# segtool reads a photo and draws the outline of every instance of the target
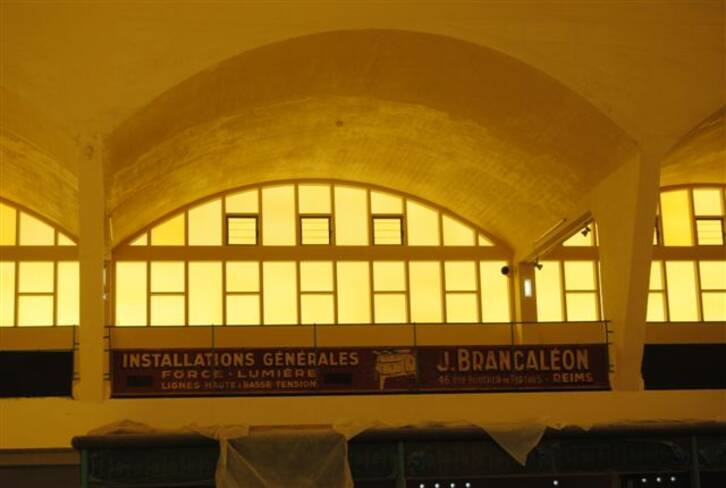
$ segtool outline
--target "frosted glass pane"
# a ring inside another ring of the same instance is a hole
[[[151,244],[154,246],[181,246],[185,244],[185,213],[180,213],[180,214],[152,228],[151,233]]]
[[[292,262],[263,262],[263,298],[264,324],[294,324],[298,322],[297,305],[297,280],[296,264]]]
[[[54,313],[53,306],[53,296],[20,296],[18,299],[18,326],[52,326]]]
[[[409,285],[411,305],[411,322],[420,323],[439,323],[443,321],[442,306],[442,290],[440,262],[409,262]]]
[[[702,290],[726,290],[726,261],[703,261],[699,263],[700,275],[700,284]]]
[[[57,244],[59,246],[74,246],[77,244],[66,235],[60,232],[58,232],[57,239],[58,239]]]
[[[494,243],[489,239],[480,233],[478,236],[478,245],[484,247],[489,247],[494,246]]]
[[[560,265],[558,261],[542,261],[542,269],[535,270],[536,293],[537,307],[537,315],[538,321],[546,322],[549,321],[563,321],[562,286],[560,269]]]
[[[472,293],[449,293],[446,297],[446,308],[447,318],[446,322],[451,323],[474,323],[478,322],[477,307],[478,306],[476,294]]]
[[[331,231],[330,228],[330,219],[327,217],[301,217],[301,243],[304,245],[326,245],[330,244]]]
[[[398,323],[406,323],[406,299],[404,294],[378,294],[374,296],[374,311],[375,323],[391,324]]]
[[[459,221],[446,215],[442,216],[444,246],[471,246],[475,245],[475,233],[473,229]]]
[[[371,212],[374,214],[390,214],[401,215],[403,212],[403,200],[401,197],[387,193],[375,191],[371,191],[370,195],[371,199]]]
[[[300,262],[300,269],[301,277],[300,281],[301,291],[333,291],[333,266],[331,261],[312,261],[310,262]]]
[[[258,245],[258,220],[257,216],[230,216],[226,218],[227,232],[227,244],[234,245]]]
[[[337,262],[337,288],[338,310],[338,323],[342,324],[365,323],[371,323],[370,281],[369,274],[369,263],[365,262]]]
[[[485,261],[480,263],[480,268],[481,282],[480,287],[482,296],[481,301],[482,310],[481,312],[482,322],[509,322],[511,319],[511,315],[509,283],[510,278],[501,273],[501,268],[509,263],[503,261]]]
[[[373,269],[374,291],[405,291],[406,287],[405,276],[405,263],[393,261],[377,261],[373,263]]]
[[[723,220],[720,218],[715,219],[711,218],[696,218],[696,232],[698,245],[716,245],[720,246],[724,244],[724,235]]]
[[[226,292],[259,292],[260,285],[259,276],[259,262],[226,262]]]
[[[22,211],[20,214],[19,245],[30,245],[51,246],[55,245],[55,232],[54,228],[42,221]]]
[[[189,227],[188,231],[189,245],[194,246],[218,246],[222,244],[222,217],[221,200],[215,200],[193,208],[188,211]]]
[[[565,288],[567,291],[580,290],[595,290],[595,263],[592,261],[565,261],[564,265],[565,277]]]
[[[258,190],[251,190],[237,193],[227,196],[225,200],[225,209],[226,213],[242,213],[257,214],[259,210],[258,201],[259,196],[258,194]]]
[[[331,191],[329,185],[298,185],[299,214],[331,214]]]
[[[588,226],[588,230],[584,236],[583,234],[584,228],[577,232],[569,238],[563,242],[563,246],[570,247],[590,247],[594,245],[594,240],[593,238],[594,234],[591,230],[592,228]]]
[[[567,293],[566,297],[567,315],[567,321],[594,321],[599,320],[597,308],[597,295],[594,293]]]
[[[702,295],[703,317],[703,321],[726,321],[726,292],[704,292]]]
[[[222,302],[223,298],[222,281],[222,262],[189,262],[188,267],[188,298],[189,315],[188,320],[189,325],[222,325]]]
[[[295,194],[293,185],[270,187],[262,189],[262,233],[264,245],[296,245],[296,237]]]
[[[77,262],[58,262],[57,319],[57,325],[79,325],[79,263]]]
[[[723,215],[723,211],[721,199],[721,190],[717,188],[698,188],[693,190],[694,212],[696,216],[719,216]]]
[[[16,209],[0,202],[0,245],[16,245]]]
[[[129,245],[132,246],[144,246],[148,245],[148,233],[145,233],[140,236],[135,239],[135,240],[131,241]]]
[[[649,290],[663,290],[662,261],[653,261],[651,264],[650,278],[649,285]]]
[[[14,326],[15,300],[15,262],[0,262],[0,327],[10,326]]]
[[[691,225],[691,217],[688,194],[688,190],[680,190],[678,191],[670,191],[661,193],[661,199],[662,225],[664,241],[665,245],[672,246],[688,246],[693,245],[693,239]]]
[[[181,326],[185,325],[184,295],[151,295],[151,326]]]
[[[367,198],[366,190],[340,186],[335,186],[335,221],[336,245],[368,245],[369,240]]]
[[[670,320],[675,322],[680,321],[698,321],[698,307],[696,291],[695,270],[694,262],[689,261],[666,261],[666,272],[668,287],[668,299]]]
[[[178,261],[173,262],[159,261],[151,262],[151,292],[184,292],[185,287],[184,270],[184,262]]]
[[[374,245],[399,245],[403,244],[402,219],[399,217],[373,217],[373,241]]]
[[[334,311],[333,298],[332,294],[305,294],[301,296],[301,312],[302,318],[301,323],[306,324],[330,324],[334,323]]]
[[[144,262],[117,262],[116,267],[115,307],[116,325],[120,326],[127,325],[147,325],[147,264]]]
[[[19,282],[18,287],[20,293],[52,293],[54,290],[54,262],[19,262]]]
[[[473,261],[447,261],[445,264],[445,283],[447,291],[476,291],[477,284],[476,263]]]
[[[258,294],[253,295],[227,295],[226,310],[227,317],[226,321],[227,325],[257,325],[261,324],[260,317],[260,299]]]
[[[407,213],[406,217],[407,233],[407,244],[414,246],[436,246],[440,244],[439,237],[439,213],[435,210],[429,208],[421,204],[408,200],[406,202]]]
[[[665,309],[665,300],[663,292],[651,292],[648,296],[647,315],[646,322],[663,322],[666,320]]]

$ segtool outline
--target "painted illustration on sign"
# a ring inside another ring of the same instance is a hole
[[[379,390],[385,390],[386,379],[403,377],[411,378],[415,378],[416,372],[416,360],[413,352],[409,349],[400,349],[402,350],[384,351],[374,351],[377,357],[375,368],[378,375],[379,383]]]

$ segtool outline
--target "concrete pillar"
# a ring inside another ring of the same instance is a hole
[[[78,150],[79,164],[79,185],[80,221],[79,244],[80,278],[80,315],[78,364],[79,380],[76,390],[76,398],[83,402],[101,402],[104,398],[104,335],[105,317],[104,288],[105,224],[105,208],[103,166],[103,146],[99,139],[93,138],[81,139]]]

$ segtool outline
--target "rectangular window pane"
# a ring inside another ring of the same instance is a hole
[[[264,324],[296,324],[298,320],[297,309],[297,281],[296,262],[263,262],[263,298]]]
[[[258,225],[258,216],[244,216],[230,215],[226,217],[227,233],[227,244],[232,245],[257,245],[259,232]]]
[[[444,246],[471,246],[475,245],[475,233],[473,229],[459,221],[443,214],[442,218]]]
[[[372,214],[384,214],[401,215],[403,212],[403,200],[401,197],[387,193],[375,191],[370,191],[371,205],[371,210]]]
[[[647,315],[646,322],[662,322],[666,321],[665,306],[665,298],[663,292],[650,292],[648,296]]]
[[[676,191],[669,191],[661,193],[661,216],[664,244],[668,246],[688,246],[693,245],[693,239],[691,227],[691,216],[688,193],[688,190],[680,190]]]
[[[445,279],[446,291],[476,291],[477,285],[476,263],[473,261],[447,261],[445,264]]]
[[[53,306],[53,298],[50,294],[49,296],[20,296],[18,299],[18,326],[52,326],[54,313]]]
[[[299,211],[300,214],[331,214],[331,191],[329,185],[312,184],[298,185]]]
[[[477,309],[477,305],[476,293],[447,293],[446,299],[447,323],[474,323],[478,322]]]
[[[76,244],[75,242],[66,235],[61,232],[57,232],[57,245],[60,246],[75,246]]]
[[[151,242],[152,246],[183,246],[185,243],[185,214],[182,213],[152,228],[151,233]]]
[[[134,240],[130,242],[129,246],[147,246],[148,244],[148,233],[145,233],[140,236]]]
[[[565,277],[565,288],[567,291],[582,290],[595,290],[595,263],[592,261],[565,261],[564,265]]]
[[[563,321],[562,292],[562,286],[560,269],[560,265],[558,261],[541,261],[542,268],[535,270],[536,290],[537,312],[538,321],[544,322],[551,321]]]
[[[349,245],[359,246],[368,245],[368,220],[367,195],[366,190],[340,186],[335,186],[335,222],[336,244],[344,246]]]
[[[651,264],[650,278],[649,285],[649,290],[663,290],[662,261],[653,261]]]
[[[0,327],[10,326],[14,326],[15,300],[15,262],[0,262]]]
[[[226,312],[227,316],[226,321],[226,325],[257,325],[261,324],[260,317],[260,299],[258,294],[251,295],[228,295],[226,299]]]
[[[704,314],[703,321],[726,321],[726,291],[720,291],[718,292],[704,292],[702,296],[703,314]]]
[[[338,310],[338,323],[343,324],[371,323],[370,308],[370,288],[369,263],[365,262],[337,262],[337,288]]]
[[[420,323],[441,323],[443,319],[442,315],[442,290],[440,262],[409,262],[409,285],[411,305],[411,322]]]
[[[708,219],[698,218],[696,220],[696,225],[697,241],[698,245],[724,245],[724,237],[723,220],[719,218],[716,219],[712,218]]]
[[[481,261],[480,268],[481,281],[480,286],[481,292],[482,322],[510,322],[511,316],[509,281],[509,276],[503,275],[501,272],[502,267],[509,264],[504,261]]]
[[[185,325],[184,295],[151,295],[151,326],[181,326]]]
[[[408,200],[406,202],[407,213],[406,215],[407,223],[407,244],[414,246],[436,246],[440,245],[439,234],[439,213],[435,210],[429,208],[421,204]]]
[[[576,293],[567,293],[566,297],[567,315],[567,321],[594,321],[599,320],[597,308],[597,297],[596,293],[587,293],[580,292]]]
[[[701,290],[726,290],[726,261],[699,261],[700,279]]]
[[[374,297],[374,315],[376,323],[392,324],[397,323],[406,323],[406,298],[404,294],[376,294]]]
[[[58,263],[57,318],[57,325],[79,325],[79,262],[60,262]]]
[[[19,283],[18,285],[20,293],[53,293],[54,289],[54,262],[19,262]]]
[[[374,245],[401,245],[403,241],[402,219],[399,217],[387,217],[373,216],[373,241]]]
[[[222,244],[222,217],[221,200],[216,200],[194,207],[188,211],[189,227],[189,246],[218,246]]]
[[[304,245],[326,245],[330,244],[330,219],[327,217],[301,217],[301,243]]]
[[[23,212],[20,212],[20,218],[19,241],[20,246],[53,246],[55,243],[55,230],[49,225],[37,218]]]
[[[223,297],[222,284],[222,262],[189,262],[188,267],[189,290],[188,297],[189,316],[188,321],[189,325],[222,325],[222,301]]]
[[[373,269],[374,291],[405,291],[406,287],[405,276],[405,263],[400,261],[377,261],[373,263]]]
[[[16,209],[0,202],[0,245],[16,245]]]
[[[185,288],[184,266],[184,262],[178,261],[171,262],[163,261],[155,261],[151,263],[151,292],[184,292]]]
[[[116,266],[115,311],[116,325],[147,325],[147,264],[144,262],[118,262]]]
[[[668,285],[668,299],[670,320],[675,322],[680,321],[698,321],[698,310],[694,262],[688,261],[666,261],[666,273]]]
[[[301,292],[329,291],[333,292],[333,266],[331,261],[310,261],[300,263],[300,271],[301,275],[300,280]]]
[[[303,294],[301,297],[301,311],[302,319],[301,323],[306,324],[330,324],[334,323],[334,317],[333,294]]]
[[[723,215],[723,211],[721,199],[721,191],[717,188],[697,188],[693,190],[694,210],[695,215],[700,216],[719,216]]]
[[[295,192],[293,185],[284,185],[286,186],[270,187],[262,189],[262,233],[264,245],[287,245],[291,246],[296,244]]]
[[[562,245],[566,247],[590,247],[594,245],[594,234],[590,226],[586,226],[586,227],[580,230],[564,241]]]
[[[259,212],[258,199],[259,197],[258,190],[249,190],[230,195],[225,198],[225,209],[226,213],[256,214]]]
[[[259,262],[226,262],[226,292],[259,292],[260,287],[259,272]]]

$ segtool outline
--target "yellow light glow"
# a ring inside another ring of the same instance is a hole
[[[413,246],[436,246],[440,245],[439,230],[439,213],[422,204],[409,200],[406,201],[407,235],[407,244]]]
[[[55,243],[55,230],[49,225],[39,219],[24,212],[20,212],[19,245],[24,246],[53,246]]]
[[[661,200],[662,224],[664,244],[670,246],[689,246],[693,245],[693,238],[691,226],[691,216],[688,190],[679,190],[677,191],[669,191],[661,193]]]
[[[475,232],[471,227],[453,218],[446,215],[442,215],[443,237],[445,247],[446,246],[475,246]]]
[[[36,295],[24,296],[22,295],[18,297],[18,326],[52,326],[54,322],[53,295]]]
[[[0,262],[0,327],[14,326],[15,302],[15,262],[6,262]]]
[[[16,209],[0,202],[0,245],[16,245]]]
[[[330,219],[327,217],[308,217],[301,217],[301,243],[304,245],[326,245],[330,244],[330,237],[331,233],[330,228]]]
[[[375,323],[391,324],[407,322],[406,301],[405,294],[399,293],[389,293],[385,294],[374,294],[374,313]]]
[[[586,231],[584,235],[585,228],[581,229],[574,234],[563,242],[562,245],[566,247],[591,247],[594,245],[594,241],[593,237],[594,233],[588,225],[588,231]]]
[[[333,292],[333,263],[330,261],[310,261],[300,263],[300,286],[302,292]]]
[[[369,234],[367,193],[363,189],[341,186],[336,185],[334,189],[335,197],[335,207],[336,219],[335,226],[336,244],[342,246],[361,246],[368,245],[369,241],[368,232]]]
[[[77,244],[66,235],[61,232],[58,232],[57,237],[58,242],[57,243],[58,246],[74,246]]]
[[[148,245],[148,233],[143,234],[132,241],[131,241],[129,245],[132,246],[144,246]]]
[[[441,269],[439,262],[417,262],[413,261],[409,263],[409,284],[411,307],[411,321],[417,323],[438,323],[442,322]]]
[[[57,325],[79,325],[79,308],[80,304],[79,295],[79,262],[58,262],[58,279],[57,302]]]
[[[399,217],[385,217],[377,216],[373,218],[373,245],[399,245],[403,244],[402,219]]]
[[[565,281],[565,289],[568,291],[582,290],[587,291],[595,289],[595,261],[564,261]]]
[[[700,280],[701,290],[726,290],[726,261],[699,261]]]
[[[181,213],[152,228],[151,233],[151,244],[154,246],[183,246],[185,243],[185,213]]]
[[[334,323],[334,315],[333,294],[303,294],[301,297],[301,324],[330,324]]]
[[[369,262],[338,262],[336,266],[337,272],[338,323],[344,324],[370,323],[371,315]]]
[[[195,207],[188,211],[188,237],[190,246],[218,246],[222,244],[222,209],[221,200],[218,199]]]
[[[371,191],[370,195],[371,201],[371,210],[372,214],[384,214],[401,215],[403,212],[403,198],[387,193],[376,191]]]
[[[481,312],[481,322],[509,322],[511,318],[510,289],[510,278],[501,273],[501,268],[509,264],[504,261],[481,261],[480,265]]]
[[[185,325],[185,307],[183,295],[152,295],[150,300],[151,306],[151,326],[181,326]]]
[[[19,278],[18,291],[21,293],[53,293],[54,289],[54,262],[19,262]]]
[[[473,261],[448,261],[444,263],[445,271],[445,281],[446,291],[476,291],[477,287],[477,278],[476,263]]]
[[[259,262],[239,262],[226,262],[226,292],[260,292]]]
[[[297,306],[297,278],[296,263],[292,262],[263,262],[263,300],[264,324],[296,324],[298,319]]]
[[[258,294],[253,294],[249,295],[228,295],[226,298],[226,325],[257,325],[261,324],[260,317],[260,298]]]
[[[494,246],[494,243],[489,239],[480,233],[478,236],[478,245],[482,247],[490,247]]]
[[[695,270],[695,263],[691,261],[666,261],[666,274],[668,285],[668,299],[670,320],[674,322],[683,321],[696,321],[699,319],[696,287]]]
[[[477,307],[477,299],[475,293],[447,293],[446,298],[446,318],[448,323],[473,323],[478,322]]]
[[[258,190],[249,190],[230,195],[225,198],[225,209],[226,213],[257,214],[259,211],[258,201],[259,197]]]
[[[648,296],[647,315],[646,322],[663,322],[666,320],[665,307],[665,298],[663,292],[650,292]]]
[[[189,310],[188,325],[222,325],[222,262],[188,262],[188,304]]]
[[[651,265],[650,277],[649,284],[649,290],[663,290],[663,280],[662,261],[653,261]]]
[[[304,184],[298,186],[298,210],[300,214],[331,214],[331,192],[330,185],[316,184]]]
[[[375,291],[405,291],[406,287],[405,272],[405,263],[398,261],[375,261],[373,264],[373,282]]]
[[[563,321],[562,285],[560,269],[560,265],[558,261],[542,261],[542,269],[535,270],[537,310],[537,320],[543,322],[558,321]]]
[[[597,297],[596,293],[579,292],[573,293],[569,291],[566,295],[567,319],[569,321],[594,321],[599,320],[597,309]]]
[[[264,245],[278,245],[291,246],[296,244],[295,190],[291,185],[262,188],[262,240]]]
[[[697,188],[693,190],[694,213],[698,216],[719,216],[723,215],[723,211],[721,197],[721,190],[717,188]]]
[[[703,316],[703,321],[719,321],[721,322],[726,321],[726,291],[711,291],[709,292],[703,292],[702,296]]]
[[[164,293],[169,292],[184,292],[185,288],[184,266],[184,262],[178,261],[155,261],[151,263],[151,293],[160,292]]]
[[[143,325],[147,324],[147,264],[144,262],[116,262],[115,311],[115,321],[117,326],[126,326]]]

